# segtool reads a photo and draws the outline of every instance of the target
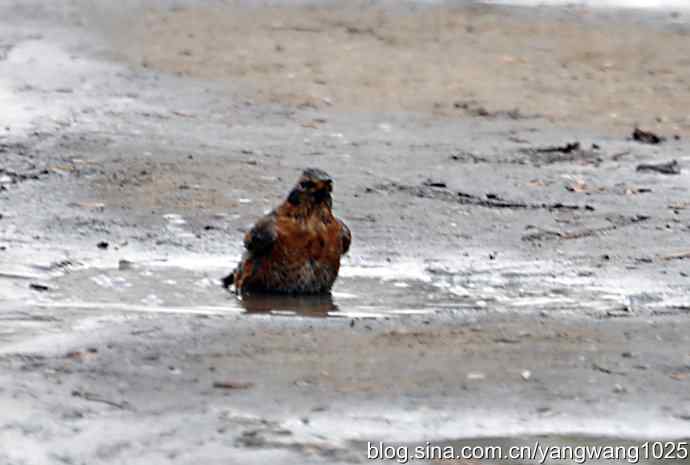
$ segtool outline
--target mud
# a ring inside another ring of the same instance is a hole
[[[689,249],[688,166],[685,119],[688,71],[680,58],[685,27],[674,18],[569,8],[530,10],[457,4],[447,7],[391,6],[268,7],[211,2],[110,5],[0,0],[0,464],[193,463],[366,463],[366,442],[458,444],[530,444],[536,439],[559,444],[635,444],[646,439],[670,440],[690,437]],[[335,177],[335,212],[349,224],[355,238],[331,297],[237,299],[220,285],[240,255],[243,231],[266,210],[278,204],[304,166],[318,166]],[[571,90],[552,64],[568,55],[585,75]],[[637,123],[667,136],[662,144],[641,144],[629,137]],[[672,176],[636,167],[676,160],[679,172]],[[467,74],[467,89],[445,88],[457,65]],[[435,71],[445,46],[462,58]],[[611,73],[608,101],[601,96],[600,73]],[[633,55],[663,70],[663,80],[629,57]],[[524,87],[512,72],[520,72],[543,83]],[[326,93],[312,91],[317,74],[326,74]],[[358,53],[332,53],[327,38]],[[585,38],[603,49],[582,57]],[[318,56],[321,65],[303,66],[309,56]],[[606,60],[625,49],[621,59],[609,67]],[[628,51],[622,43],[642,43],[643,47]],[[568,105],[553,104],[561,91]],[[615,124],[602,110],[618,112]]]

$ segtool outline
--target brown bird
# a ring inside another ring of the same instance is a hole
[[[236,294],[262,292],[301,294],[313,294],[328,293],[338,275],[341,256],[348,252],[351,240],[350,229],[332,213],[332,192],[333,182],[330,176],[322,170],[311,168],[305,170],[285,201],[277,208],[257,221],[251,230],[244,237],[245,254],[235,270],[223,280],[223,285],[228,289],[234,282]]]

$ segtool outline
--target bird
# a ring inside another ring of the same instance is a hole
[[[234,285],[234,294],[241,295],[254,293],[303,294],[324,294],[329,293],[338,275],[341,257],[349,251],[351,240],[351,232],[347,225],[332,213],[333,179],[324,171],[317,168],[306,168],[285,200],[278,207],[259,219],[244,237],[245,252],[233,272],[223,279],[223,286],[228,289]]]

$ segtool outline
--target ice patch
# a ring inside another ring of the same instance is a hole
[[[146,305],[157,306],[161,305],[164,301],[158,297],[158,296],[154,294],[150,294],[145,297],[145,298],[141,299],[141,302]]]
[[[163,215],[163,218],[171,224],[176,225],[181,225],[186,224],[186,220],[183,219],[181,215],[177,214],[175,214],[169,213],[171,214],[167,214]]]
[[[378,278],[385,281],[392,280],[414,280],[427,283],[431,281],[431,277],[428,272],[424,263],[416,261],[404,261],[402,262],[392,263],[385,265],[361,266],[343,266],[340,271],[339,276],[347,278]]]

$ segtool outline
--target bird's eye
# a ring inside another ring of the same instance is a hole
[[[305,180],[307,181],[302,181],[300,184],[302,188],[306,189],[310,189],[314,187],[315,187],[315,183],[313,181]]]

